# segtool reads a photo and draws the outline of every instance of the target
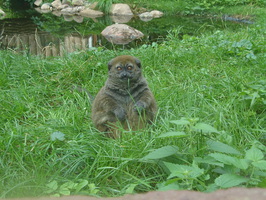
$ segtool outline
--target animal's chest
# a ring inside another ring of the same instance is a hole
[[[130,107],[130,106],[135,104],[139,99],[139,96],[135,96],[135,97],[131,95],[127,95],[125,96],[121,96],[117,98],[117,100],[121,106],[126,107]]]

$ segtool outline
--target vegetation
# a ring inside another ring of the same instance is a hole
[[[266,149],[266,73],[265,26],[263,22],[265,18],[265,8],[253,8],[250,14],[259,13],[256,18],[257,23],[237,30],[222,30],[195,36],[184,35],[182,40],[178,39],[183,28],[178,27],[170,31],[166,41],[149,45],[143,45],[139,48],[127,50],[96,48],[90,51],[68,54],[63,57],[56,57],[43,59],[26,53],[20,54],[10,51],[0,51],[0,99],[0,170],[0,198],[8,197],[41,196],[46,195],[57,196],[75,194],[86,194],[98,196],[117,196],[125,194],[155,190],[182,189],[207,192],[236,186],[247,187],[266,187],[266,163],[265,159]],[[159,111],[156,121],[144,131],[134,132],[125,132],[121,138],[116,140],[106,138],[94,128],[90,119],[91,104],[86,95],[73,90],[73,85],[80,85],[88,89],[92,94],[96,94],[106,80],[107,68],[106,64],[114,55],[129,54],[137,57],[143,62],[143,71],[157,100]],[[247,10],[241,9],[238,14]]]

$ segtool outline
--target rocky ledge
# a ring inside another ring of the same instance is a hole
[[[112,16],[121,16],[125,17],[130,20],[133,15],[134,17],[134,14],[131,9],[129,5],[121,3],[113,4],[110,9],[109,13],[104,13],[98,10],[97,9],[97,2],[91,3],[87,1],[81,0],[54,0],[54,1],[50,3],[46,3],[45,1],[41,0],[36,0],[34,3],[35,6],[37,11],[43,13],[53,12],[56,16],[67,15],[73,16],[75,15],[92,18],[95,18],[103,16],[105,14],[109,14]],[[139,14],[140,19],[144,21],[148,21],[154,18],[158,18],[164,15],[163,14],[163,13],[159,11],[155,10],[150,12],[146,12],[146,10],[142,8],[143,12],[141,13],[137,13],[138,16]]]

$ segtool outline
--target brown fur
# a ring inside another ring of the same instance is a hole
[[[139,60],[133,56],[123,55],[124,56],[119,56],[108,62],[108,79],[95,98],[92,105],[92,120],[98,130],[105,133],[110,137],[119,137],[119,132],[118,127],[122,127],[127,130],[138,130],[144,127],[147,122],[149,123],[154,120],[157,109],[155,99],[145,79],[142,75],[141,68],[141,64]]]

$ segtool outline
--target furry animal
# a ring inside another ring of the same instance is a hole
[[[107,134],[107,136],[115,138],[120,136],[119,126],[127,130],[138,130],[144,127],[146,123],[150,123],[154,120],[157,110],[156,102],[154,96],[149,88],[146,79],[142,76],[141,64],[140,60],[132,56],[126,55],[122,55],[110,60],[108,64],[108,79],[95,98],[92,105],[92,120],[98,130]]]

